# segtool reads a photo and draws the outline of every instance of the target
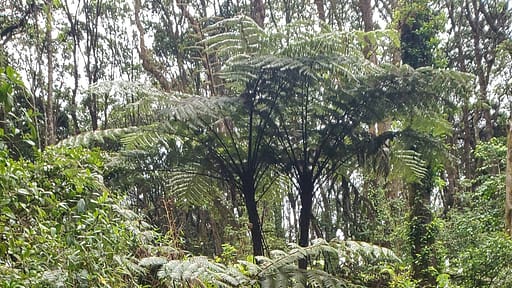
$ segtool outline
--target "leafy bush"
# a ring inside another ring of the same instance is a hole
[[[137,215],[122,207],[122,201],[105,188],[102,177],[102,158],[100,152],[92,152],[84,149],[51,148],[37,156],[34,162],[10,159],[5,151],[0,151],[0,287],[136,287],[137,266],[133,265],[134,254],[144,239],[141,229],[146,229]]]
[[[483,142],[478,145],[475,151],[475,155],[480,162],[479,170],[481,174],[469,183],[474,187],[474,191],[467,192],[461,196],[464,206],[451,212],[446,222],[447,224],[441,235],[446,246],[447,256],[447,273],[451,275],[453,282],[464,287],[512,287],[512,265],[510,261],[512,257],[512,240],[503,233],[503,213],[504,215],[503,204],[505,200],[505,189],[504,160],[506,156],[506,147],[504,139],[493,138],[488,142]]]

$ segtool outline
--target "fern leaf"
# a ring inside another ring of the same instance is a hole
[[[144,258],[139,261],[139,265],[145,268],[148,268],[159,267],[167,263],[167,258],[161,257],[146,257],[148,258]]]
[[[168,192],[172,195],[180,199],[180,205],[185,206],[204,206],[210,203],[211,204],[216,197],[218,192],[211,184],[211,179],[205,175],[200,175],[195,171],[200,171],[198,166],[196,169],[198,170],[180,171],[171,172],[169,176],[168,188]]]
[[[88,132],[85,132],[75,136],[69,137],[59,142],[56,146],[69,146],[73,147],[80,146],[85,146],[90,145],[93,141],[97,141],[101,143],[107,138],[119,138],[124,135],[132,132],[137,131],[138,127],[129,127],[127,128],[120,128],[100,130]]]

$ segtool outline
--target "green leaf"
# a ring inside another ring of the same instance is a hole
[[[85,212],[86,208],[86,203],[84,199],[80,199],[77,203],[77,210],[80,214],[81,213]]]

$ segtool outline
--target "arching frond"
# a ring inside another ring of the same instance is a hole
[[[193,287],[250,287],[258,284],[262,287],[362,287],[336,274],[339,265],[356,264],[360,266],[369,265],[374,265],[379,262],[398,262],[399,260],[391,250],[363,242],[355,241],[333,241],[329,243],[322,239],[317,239],[310,247],[302,247],[292,244],[289,251],[276,250],[271,252],[271,257],[257,256],[257,264],[241,260],[233,266],[226,266],[203,257],[193,257],[183,260],[169,260],[159,257],[151,257],[140,260],[139,265],[148,269],[158,266],[158,277],[171,285],[189,285]],[[305,256],[311,259],[313,264],[310,269],[304,270],[297,267],[296,262]],[[333,267],[326,267],[328,261]]]
[[[231,267],[227,267],[222,264],[213,262],[202,256],[196,256],[183,260],[172,260],[168,261],[164,258],[158,257],[152,257],[141,259],[139,265],[149,268],[154,267],[159,267],[157,275],[160,280],[172,287],[207,287],[207,285],[215,285],[215,287],[239,287],[243,286],[248,287],[255,282],[238,270]]]
[[[207,52],[215,51],[220,57],[231,57],[237,55],[258,53],[269,48],[267,45],[268,36],[262,28],[251,18],[244,15],[234,17],[221,20],[207,27],[205,30],[207,37],[199,43],[207,45]]]
[[[118,139],[127,134],[132,133],[139,129],[136,127],[128,127],[126,128],[120,128],[100,130],[95,131],[85,132],[75,136],[67,138],[59,142],[56,146],[86,146],[90,144],[94,141],[101,143],[103,143],[106,138],[114,139]]]
[[[127,134],[122,137],[121,142],[125,148],[125,149],[130,150],[136,150],[149,148],[154,147],[159,143],[163,142],[163,135],[162,131],[158,131],[157,127],[153,125],[152,129],[149,127],[140,127],[136,130],[131,133]]]
[[[212,178],[205,174],[200,174],[201,170],[199,167],[191,168],[186,171],[174,171],[169,173],[168,184],[168,193],[181,201],[176,204],[183,207],[188,206],[204,206],[211,205],[221,192],[217,190],[216,185],[212,185]]]
[[[401,171],[405,177],[406,182],[420,182],[427,175],[428,171],[426,165],[426,161],[421,158],[422,156],[421,154],[413,150],[396,150],[391,152],[391,162],[395,171]]]
[[[163,140],[163,136],[175,133],[175,126],[173,122],[185,123],[190,129],[200,129],[212,119],[216,119],[220,107],[235,99],[224,97],[207,97],[175,92],[169,93],[161,91],[154,87],[139,83],[133,83],[125,81],[109,81],[96,83],[88,88],[87,93],[108,94],[113,97],[124,98],[132,98],[137,100],[117,108],[113,113],[134,113],[138,115],[144,115],[147,123],[136,127],[119,128],[88,132],[73,136],[61,141],[58,145],[87,145],[94,141],[103,142],[104,138],[117,138],[122,137],[122,144],[128,149],[134,149],[146,147],[150,147]],[[127,97],[132,95],[137,97]]]
[[[389,262],[400,262],[400,260],[393,251],[387,248],[371,244],[366,242],[360,241],[355,241],[345,240],[347,241],[332,240],[330,245],[337,248],[337,251],[341,259],[346,262],[358,262],[371,263],[380,261]]]
[[[184,121],[193,121],[203,117],[213,116],[216,115],[216,109],[230,99],[222,97],[206,97],[178,92],[164,92],[152,86],[141,83],[136,83],[124,81],[106,81],[91,85],[86,91],[87,93],[106,94],[110,95],[114,97],[126,98],[131,95],[135,95],[137,100],[128,104],[123,108],[129,111],[137,111],[137,112],[151,115],[155,121],[177,120]]]

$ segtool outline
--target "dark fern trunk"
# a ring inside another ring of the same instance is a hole
[[[243,192],[245,204],[247,210],[249,221],[249,226],[251,233],[251,239],[253,247],[253,252],[254,256],[260,256],[264,255],[263,237],[259,215],[257,208],[257,203],[255,199],[255,187],[253,179],[249,179],[244,181],[243,186]]]
[[[301,178],[299,184],[300,190],[300,194],[301,206],[299,220],[299,246],[303,247],[307,247],[309,244],[309,232],[311,223],[312,211],[314,188],[313,177],[309,173],[305,172]],[[308,263],[308,259],[304,258],[299,260],[299,268],[306,269]]]

